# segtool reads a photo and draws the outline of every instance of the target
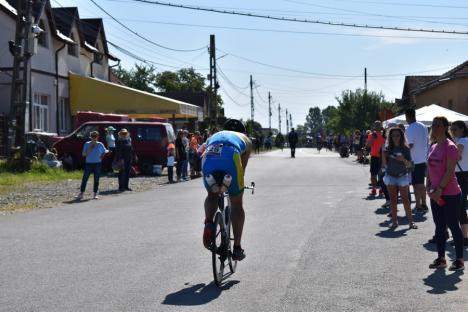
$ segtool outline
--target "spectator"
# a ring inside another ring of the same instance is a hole
[[[369,134],[367,140],[366,146],[371,148],[370,149],[371,158],[370,163],[370,172],[371,184],[372,190],[369,196],[374,197],[376,196],[377,180],[377,176],[379,173],[381,165],[381,149],[385,142],[385,141],[382,135],[382,126],[380,121],[375,121],[373,126],[375,130]],[[379,191],[379,196],[383,195],[382,190]]]
[[[459,154],[458,163],[455,169],[457,180],[462,192],[462,199],[460,207],[460,222],[463,234],[464,240],[464,246],[468,246],[468,220],[466,208],[467,203],[468,183],[468,129],[466,125],[463,121],[456,121],[452,123],[450,129],[453,137],[457,146]]]
[[[54,168],[58,168],[62,167],[62,162],[58,160],[57,155],[57,151],[54,147],[50,150],[46,149],[46,152],[44,156],[43,157],[43,162],[49,166],[47,167]]]
[[[361,141],[361,134],[360,130],[355,130],[353,135],[352,140],[353,144],[352,145],[352,151],[359,159],[359,153],[361,149],[361,145],[360,147]]]
[[[91,173],[93,173],[94,179],[93,192],[93,199],[98,199],[98,195],[99,181],[101,169],[101,163],[103,158],[108,151],[107,151],[102,143],[98,141],[99,137],[99,131],[92,131],[90,134],[91,141],[86,142],[83,147],[82,156],[86,158],[85,163],[85,168],[80,189],[80,193],[76,197],[77,200],[81,200],[83,198],[86,187],[87,182]]]
[[[119,131],[118,136],[116,143],[115,154],[115,161],[119,162],[121,163],[118,174],[119,191],[133,191],[129,188],[130,170],[131,172],[132,163],[137,161],[136,156],[133,149],[132,144],[128,130],[124,128]]]
[[[291,128],[291,130],[289,134],[288,135],[288,141],[290,146],[291,152],[291,158],[295,158],[295,154],[296,146],[298,142],[298,137],[297,132],[295,132],[294,128]]]
[[[191,136],[190,140],[189,153],[190,171],[190,175],[192,179],[200,176],[200,160],[197,153],[199,146],[200,137],[200,133],[197,131]]]
[[[176,170],[177,178],[178,182],[181,182],[184,177],[183,172],[184,164],[187,160],[187,156],[183,138],[184,138],[184,130],[179,130],[177,136],[175,143],[176,158],[177,164]]]
[[[406,110],[405,115],[408,125],[405,135],[411,152],[411,156],[414,163],[414,167],[411,181],[413,186],[415,198],[415,212],[425,213],[429,210],[426,204],[426,192],[424,183],[426,172],[426,162],[428,151],[428,132],[426,126],[420,122],[416,121],[415,110],[410,108]]]
[[[115,149],[116,145],[115,140],[116,142],[114,135],[114,131],[116,131],[116,129],[114,127],[110,126],[105,129],[106,131],[106,142],[108,150],[113,153]]]
[[[452,233],[453,238],[455,245],[456,259],[451,265],[450,270],[464,270],[463,243],[463,236],[459,221],[459,211],[461,199],[461,190],[455,175],[455,169],[457,161],[459,157],[457,146],[451,141],[451,137],[448,131],[449,123],[445,117],[435,117],[432,122],[431,137],[432,146],[431,146],[428,158],[428,176],[426,188],[430,198],[432,214],[435,224],[436,240],[438,256],[429,267],[434,269],[446,267],[445,253],[446,237],[446,228],[448,227]]]
[[[189,179],[188,177],[189,167],[189,155],[190,147],[189,132],[186,130],[184,130],[182,141],[185,149],[186,159],[183,163],[182,172],[182,178],[186,181],[190,180]]]
[[[175,182],[173,178],[173,169],[175,161],[175,145],[172,143],[171,142],[168,146],[167,163],[168,179],[169,183],[173,183]]]
[[[409,176],[407,168],[411,166],[411,154],[409,148],[406,144],[403,131],[401,129],[394,127],[389,130],[387,141],[388,145],[385,150],[382,160],[382,165],[385,170],[384,182],[387,187],[390,197],[391,219],[392,220],[391,227],[395,229],[398,225],[397,210],[398,191],[400,192],[406,215],[408,219],[410,229],[416,229],[417,227],[413,221],[410,204],[408,196],[409,180]]]

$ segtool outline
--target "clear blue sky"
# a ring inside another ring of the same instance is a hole
[[[257,86],[255,93],[255,119],[268,128],[268,112],[267,95],[270,90],[273,100],[272,128],[278,126],[278,102],[292,114],[293,125],[303,124],[309,108],[315,106],[322,108],[337,104],[335,97],[340,95],[342,90],[362,88],[364,84],[364,68],[368,67],[368,90],[383,93],[388,100],[401,97],[405,74],[441,74],[468,59],[468,35],[451,35],[383,30],[361,29],[333,26],[278,21],[173,8],[135,2],[130,0],[98,0],[98,4],[123,23],[140,34],[162,45],[178,49],[194,49],[209,45],[209,34],[216,34],[216,48],[228,54],[217,61],[229,81],[220,74],[219,79],[227,116],[246,119],[250,117],[249,78],[251,73]],[[254,1],[240,0],[227,1],[215,0],[170,0],[174,3],[213,8],[252,12],[268,15],[336,22],[399,27],[453,30],[468,32],[468,2],[461,0],[396,0],[258,0]],[[53,6],[78,6],[81,18],[104,17],[107,39],[145,59],[179,68],[192,66],[205,76],[208,72],[209,58],[206,50],[186,53],[169,51],[150,44],[132,34],[113,21],[88,0],[50,0]],[[121,58],[124,67],[131,68],[137,61],[109,47],[112,53]],[[243,60],[238,56],[284,68],[273,68]],[[174,70],[174,68],[160,65],[157,70]],[[285,116],[282,112],[282,131]],[[307,73],[317,73],[329,75],[312,75]],[[219,51],[217,57],[225,55]]]

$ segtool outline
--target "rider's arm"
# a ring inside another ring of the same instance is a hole
[[[244,136],[244,140],[246,145],[246,149],[245,150],[243,154],[242,152],[241,158],[242,166],[244,170],[244,174],[252,149],[252,143],[250,139],[246,136]]]

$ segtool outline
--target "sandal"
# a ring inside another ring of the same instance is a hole
[[[394,229],[397,228],[399,224],[397,223],[399,222],[392,222],[390,226],[389,225],[390,229]]]
[[[414,222],[410,222],[409,225],[409,229],[418,229],[418,227]]]

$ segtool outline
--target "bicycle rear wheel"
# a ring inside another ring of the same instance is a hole
[[[217,212],[214,219],[214,223],[216,228],[215,233],[212,244],[212,264],[214,280],[217,286],[221,286],[222,282],[224,278],[224,273],[225,263],[229,255],[228,246],[226,235],[224,228],[223,218],[221,213]]]
[[[233,244],[231,243],[232,239],[231,240],[232,234],[232,230],[231,211],[231,207],[227,206],[225,211],[226,217],[228,222],[226,222],[227,226],[226,232],[227,234],[228,247],[227,245],[228,253],[228,262],[231,274],[235,273],[237,265],[237,261],[232,259],[232,249]]]

